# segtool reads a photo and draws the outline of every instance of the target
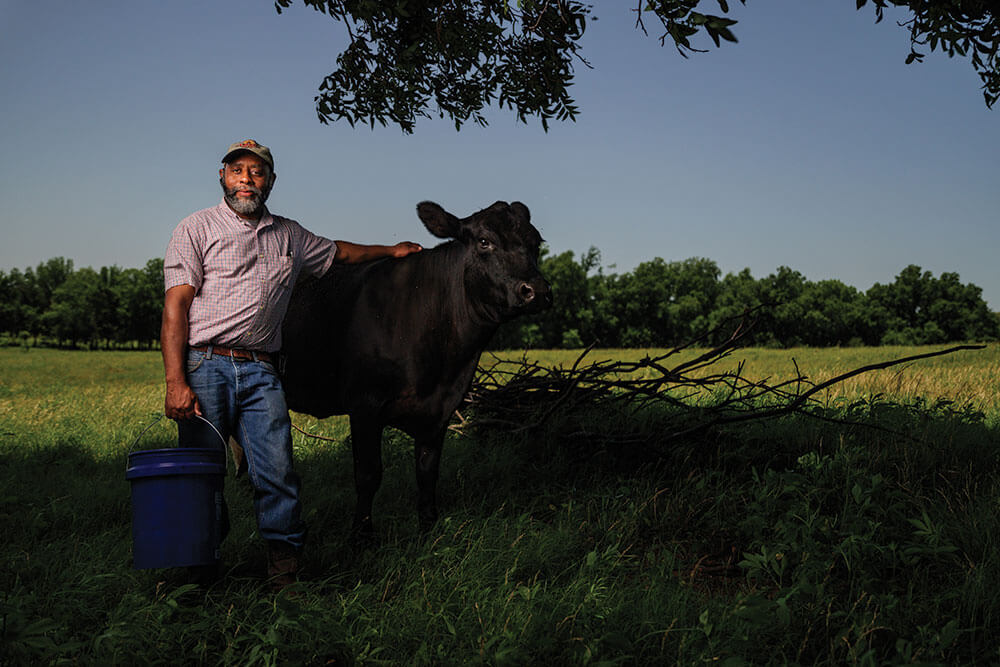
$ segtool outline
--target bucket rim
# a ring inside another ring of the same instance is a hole
[[[129,452],[129,456],[153,453],[188,453],[207,452],[223,454],[226,452],[220,447],[184,447],[179,446],[175,447],[135,450]]]
[[[192,448],[172,448],[174,449],[142,450],[130,453],[125,472],[126,480],[155,477],[170,477],[188,475],[209,475],[226,476],[226,458],[224,453],[216,449]]]

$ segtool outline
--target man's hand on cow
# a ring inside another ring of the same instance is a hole
[[[412,253],[421,251],[423,249],[421,245],[413,242],[404,241],[391,246],[390,251],[392,257],[400,258]]]
[[[174,382],[168,381],[166,390],[165,407],[165,414],[169,419],[182,420],[191,419],[196,415],[201,416],[202,412],[196,396],[186,382]]]

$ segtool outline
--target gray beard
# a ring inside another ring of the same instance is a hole
[[[269,194],[268,190],[261,191],[252,186],[243,186],[229,190],[228,191],[223,183],[224,198],[228,205],[238,214],[244,216],[253,218],[258,217],[262,213],[264,206]],[[235,193],[239,190],[250,190],[254,192],[254,197],[247,199],[237,197]]]

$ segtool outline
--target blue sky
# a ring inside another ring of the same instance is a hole
[[[278,180],[268,206],[324,236],[374,244],[408,240],[434,244],[413,213],[416,202],[430,199],[461,216],[500,200],[523,200],[553,251],[599,249],[606,272],[626,272],[643,260],[708,257],[726,274],[748,267],[759,278],[787,265],[812,280],[837,279],[861,289],[891,281],[909,263],[938,274],[948,270],[981,287],[993,310],[1000,310],[998,150],[1000,146],[1000,110],[988,111],[969,61],[931,54],[923,64],[906,65],[908,37],[891,16],[876,26],[872,8],[856,11],[851,0],[732,3],[739,42],[685,59],[659,44],[653,22],[648,38],[635,29],[630,3],[597,2],[583,45],[593,70],[578,66],[575,92],[582,114],[576,123],[553,124],[546,134],[535,120],[520,125],[508,111],[490,112],[490,127],[468,126],[458,133],[449,120],[422,120],[413,136],[394,129],[319,124],[312,99],[345,42],[342,26],[298,3],[277,16],[271,1],[52,3],[0,0],[0,216],[3,226],[0,269],[24,268],[61,255],[78,266],[138,266],[162,254],[173,227],[190,212],[219,203],[217,168],[223,150],[230,142],[251,137],[273,148]]]

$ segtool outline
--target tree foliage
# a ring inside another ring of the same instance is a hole
[[[540,267],[554,289],[554,307],[531,318],[515,320],[501,327],[491,344],[494,349],[529,348],[635,347],[656,348],[686,344],[714,330],[725,332],[724,324],[756,308],[752,344],[776,347],[946,343],[1000,339],[1000,319],[988,307],[978,286],[962,283],[958,274],[949,272],[936,276],[911,264],[890,283],[861,291],[836,280],[809,281],[799,272],[784,266],[758,280],[748,269],[722,276],[716,263],[703,257],[670,262],[657,257],[621,274],[605,274],[598,249],[592,248],[578,257],[571,250],[554,255],[544,246]],[[102,348],[152,348],[158,340],[163,300],[162,259],[150,259],[142,269],[111,267],[73,269],[72,261],[59,257],[24,270],[0,271],[0,339],[9,344]],[[704,343],[719,344],[709,336]]]
[[[907,64],[922,61],[926,54],[916,49],[926,47],[933,51],[940,50],[950,57],[959,56],[968,57],[983,83],[982,89],[987,106],[991,108],[1000,96],[1000,62],[997,57],[1000,44],[1000,27],[995,16],[997,4],[994,0],[872,0],[878,22],[883,21],[885,9],[890,6],[904,7],[912,13],[912,18],[902,23],[909,31],[911,50],[906,59]],[[857,0],[858,9],[864,7],[868,0]]]
[[[550,119],[574,118],[577,110],[567,90],[573,80],[573,65],[585,28],[589,7],[577,2],[541,2],[529,0],[513,5],[504,1],[428,0],[399,0],[391,3],[374,0],[305,0],[305,4],[345,25],[351,42],[337,58],[338,69],[325,78],[315,99],[318,116],[323,123],[342,118],[351,123],[393,123],[412,133],[417,117],[427,117],[432,102],[441,116],[453,119],[457,128],[470,119],[485,126],[482,110],[495,102],[514,111],[523,122],[528,115],[538,115],[545,127]],[[277,11],[290,5],[291,0],[276,0]]]
[[[753,344],[778,347],[903,344],[911,345],[1000,339],[1000,320],[982,298],[982,289],[972,284],[962,284],[957,273],[942,273],[938,278],[914,265],[906,267],[890,285],[876,284],[864,292],[837,280],[809,281],[799,272],[784,266],[760,279],[754,278],[748,269],[722,276],[715,262],[701,257],[672,262],[658,258],[642,263],[629,273],[605,275],[600,268],[598,251],[592,248],[577,261],[572,252],[542,258],[541,269],[552,284],[555,303],[550,311],[526,320],[516,320],[503,328],[493,344],[497,348],[539,347],[668,347],[689,343],[713,331],[751,309],[756,309]],[[709,336],[705,343],[721,344]]]
[[[23,344],[50,344],[73,347],[84,345],[91,347],[153,347],[159,337],[160,320],[163,304],[162,259],[151,259],[143,269],[111,267],[102,267],[98,272],[89,267],[73,270],[73,261],[58,257],[42,263],[35,269],[0,271],[0,334],[5,334],[8,342]]]
[[[322,81],[314,103],[321,123],[345,119],[351,124],[396,124],[405,132],[412,132],[418,118],[436,115],[453,120],[457,129],[470,120],[485,126],[483,111],[494,103],[513,111],[520,122],[536,116],[546,130],[551,120],[575,119],[579,111],[570,92],[576,65],[590,66],[582,55],[583,39],[594,7],[574,0],[394,0],[302,0],[305,5],[345,25],[350,44],[337,58],[337,69]],[[997,57],[1000,34],[992,0],[871,0],[878,23],[891,5],[909,11],[910,19],[900,24],[911,34],[907,63],[922,61],[927,49],[968,58],[982,80],[986,105],[992,107],[1000,95],[1000,68]],[[706,50],[696,46],[698,36],[707,36],[718,48],[723,41],[737,42],[728,0],[637,0],[631,8],[623,4],[614,10],[635,12],[637,29],[648,35],[647,25],[658,24],[660,45],[671,43],[684,56]],[[275,0],[277,12],[292,5],[292,0]],[[866,6],[869,0],[856,0],[857,10]]]

